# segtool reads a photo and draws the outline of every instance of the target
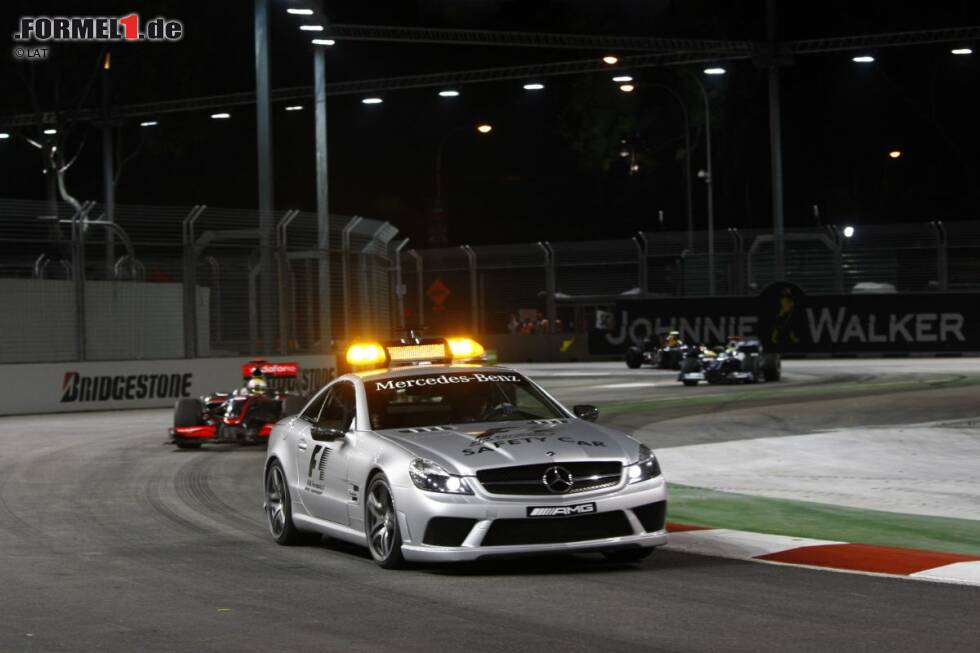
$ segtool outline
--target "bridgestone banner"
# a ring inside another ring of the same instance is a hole
[[[627,347],[649,337],[677,330],[687,343],[720,344],[730,336],[757,336],[767,350],[788,353],[814,353],[951,352],[980,351],[980,293],[865,294],[845,295],[806,295],[795,284],[772,284],[758,297],[621,300],[603,329],[594,329],[589,336],[589,353],[593,355],[623,353]]]
[[[252,369],[247,358],[194,359],[68,363],[17,364],[0,365],[0,374],[7,382],[0,396],[0,415],[159,407],[172,407],[178,398],[193,397],[216,391],[230,391],[244,386],[243,370]],[[331,356],[307,356],[292,357],[282,363],[273,358],[262,364],[291,372],[270,376],[268,382],[272,388],[304,395],[312,394],[335,376],[335,358]]]

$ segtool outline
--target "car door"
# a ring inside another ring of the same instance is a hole
[[[308,513],[314,517],[348,526],[347,504],[350,499],[347,490],[347,457],[352,444],[349,438],[332,436],[316,438],[313,434],[313,427],[327,428],[345,434],[349,432],[355,416],[355,390],[353,384],[347,381],[339,381],[328,388],[319,411],[315,419],[308,415],[302,419],[296,436],[296,478],[300,497]]]

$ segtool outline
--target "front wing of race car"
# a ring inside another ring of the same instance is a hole
[[[256,442],[263,441],[268,438],[272,431],[274,424],[268,423],[262,425],[256,432],[250,433],[243,427],[236,425],[218,424],[220,425],[209,424],[190,426],[179,426],[170,428],[170,433],[173,442]]]

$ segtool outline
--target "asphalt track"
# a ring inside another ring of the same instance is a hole
[[[588,555],[390,571],[379,570],[362,550],[330,542],[295,549],[276,546],[268,536],[261,507],[263,449],[224,448],[187,452],[163,445],[169,410],[0,418],[0,651],[345,650],[498,650],[847,651],[975,650],[980,637],[980,588],[740,562],[661,551],[639,565],[611,565]],[[647,370],[630,371],[619,365],[535,366],[530,371],[565,403],[598,403],[605,419],[658,446],[802,432],[822,426],[912,422],[979,416],[980,385],[969,384],[980,370],[977,360],[946,360],[785,362],[785,381],[777,385],[682,388],[665,373]]]

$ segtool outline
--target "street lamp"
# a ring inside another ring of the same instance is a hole
[[[845,226],[843,230],[843,234],[845,238],[850,238],[854,235],[855,231],[854,227],[847,225],[849,226]]]
[[[620,83],[627,83],[633,81],[633,77],[628,75],[621,75],[619,76],[614,76],[612,79],[613,82]]]
[[[969,55],[973,52],[971,48],[966,47],[962,48],[955,48],[951,50],[951,53],[955,55]]]
[[[316,45],[327,46],[331,46],[335,45],[335,40],[331,39],[315,38],[311,40],[312,44]]]
[[[541,83],[528,83],[523,85],[523,90],[530,90],[535,91],[544,89],[544,85]]]
[[[619,87],[620,92],[621,91],[627,93],[634,91],[635,87],[633,84],[624,84]]]
[[[721,67],[710,67],[703,70],[706,75],[722,75],[727,72],[725,68]]]
[[[435,167],[435,192],[433,206],[434,219],[438,213],[438,220],[441,221],[443,212],[442,179],[442,161],[445,148],[451,136],[460,131],[470,128],[470,125],[460,125],[449,130],[444,134],[437,148]],[[488,123],[481,123],[476,126],[476,132],[484,135],[488,134],[493,130],[493,126]],[[434,241],[438,239],[434,233],[430,233],[430,240]],[[429,244],[437,244],[433,242]]]
[[[867,55],[862,55],[858,56],[852,57],[852,61],[858,63],[871,63],[875,61],[874,57]]]
[[[891,150],[893,151],[889,151],[888,156],[892,159],[897,159],[901,157],[903,153],[899,150]]]
[[[229,119],[231,117],[230,113],[224,112],[219,113],[211,114],[211,118],[216,120]]]
[[[617,56],[611,55],[607,55],[602,58],[603,62],[608,65],[615,65],[619,61]]]
[[[379,97],[366,97],[361,100],[362,104],[369,105],[375,105],[380,104],[384,101]]]
[[[711,119],[709,98],[705,88],[698,76],[691,74],[702,95],[704,104],[705,114],[706,162],[706,169],[698,172],[698,177],[704,179],[706,184],[708,222],[707,229],[708,241],[709,295],[715,295],[715,287],[714,232],[714,208],[712,184],[712,160],[711,137]]]
[[[437,93],[441,97],[457,97],[461,94],[455,90],[444,90]]]
[[[149,127],[156,126],[158,125],[158,121],[154,120],[150,120],[148,121],[144,121],[140,123],[140,127]]]

